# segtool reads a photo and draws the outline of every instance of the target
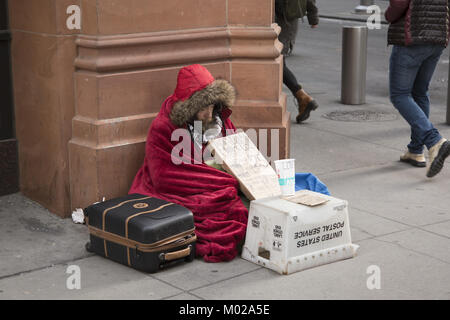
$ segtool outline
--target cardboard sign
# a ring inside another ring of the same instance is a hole
[[[282,195],[278,181],[278,177],[275,171],[246,134],[242,132],[210,141],[209,146],[215,158],[216,163],[221,163],[222,167],[239,181],[241,190],[249,200],[253,200]]]
[[[299,204],[305,205],[307,206],[314,207],[325,203],[330,200],[324,197],[319,193],[308,190],[299,190],[293,196],[283,197],[283,199]]]

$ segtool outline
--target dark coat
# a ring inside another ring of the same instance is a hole
[[[281,32],[278,38],[280,42],[284,45],[282,52],[283,56],[287,54],[293,49],[298,28],[298,19],[288,21],[285,17],[285,0],[275,0],[275,21],[281,28]],[[318,9],[316,5],[316,0],[304,0],[306,8],[304,11],[310,25],[315,25],[319,24]]]
[[[390,0],[390,4],[385,13],[385,18],[390,24],[388,32],[388,44],[408,46],[418,44],[433,44],[447,46],[449,41],[450,32],[449,11],[449,0]]]

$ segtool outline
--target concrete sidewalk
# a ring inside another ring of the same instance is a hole
[[[340,85],[340,28],[350,22],[322,19],[319,28],[314,30],[301,26],[294,52],[286,62],[320,106],[302,126],[295,123],[296,111],[290,93],[288,99],[288,107],[291,112],[291,157],[296,159],[296,172],[312,172],[327,185],[332,195],[349,201],[350,224],[354,243],[360,245],[358,257],[284,276],[239,258],[227,263],[208,264],[199,259],[191,263],[178,264],[154,274],[145,274],[86,252],[84,246],[88,239],[86,227],[52,215],[39,205],[18,194],[0,197],[0,299],[223,299],[227,300],[256,299],[450,299],[450,161],[447,161],[443,171],[433,179],[426,179],[424,168],[414,168],[398,161],[410,135],[408,126],[391,105],[388,98],[387,73],[390,48],[386,47],[386,29],[370,31],[369,38],[367,85],[367,104],[359,106],[345,106],[339,103]],[[431,118],[443,136],[450,137],[450,126],[445,124],[448,54],[447,49],[439,64],[431,88],[432,105]],[[81,290],[69,290],[66,285],[69,276],[66,272],[69,265],[79,266],[81,273]],[[368,290],[366,283],[368,267],[377,265],[381,272],[381,289]],[[319,4],[332,3],[339,0],[318,0]]]

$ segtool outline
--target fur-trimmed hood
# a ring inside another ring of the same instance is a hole
[[[188,66],[181,69],[178,75],[177,86],[173,95],[175,102],[170,112],[169,118],[176,126],[180,127],[184,126],[187,122],[193,119],[197,112],[210,105],[221,105],[222,107],[231,108],[234,103],[236,95],[234,87],[227,80],[215,80],[208,70],[204,67],[198,64]]]

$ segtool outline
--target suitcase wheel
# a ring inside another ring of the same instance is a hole
[[[185,259],[186,262],[192,262],[194,260],[195,256],[195,248],[191,247],[191,251],[190,253]]]
[[[88,241],[85,245],[85,249],[89,252],[93,252],[91,247],[91,243],[89,242]]]
[[[192,252],[191,251],[190,255],[185,258],[185,261],[188,262],[192,262],[194,259],[194,253]]]
[[[157,273],[155,272],[159,271],[159,269],[162,269],[162,265],[158,264],[157,264],[153,266],[148,269],[147,270],[148,273]]]

